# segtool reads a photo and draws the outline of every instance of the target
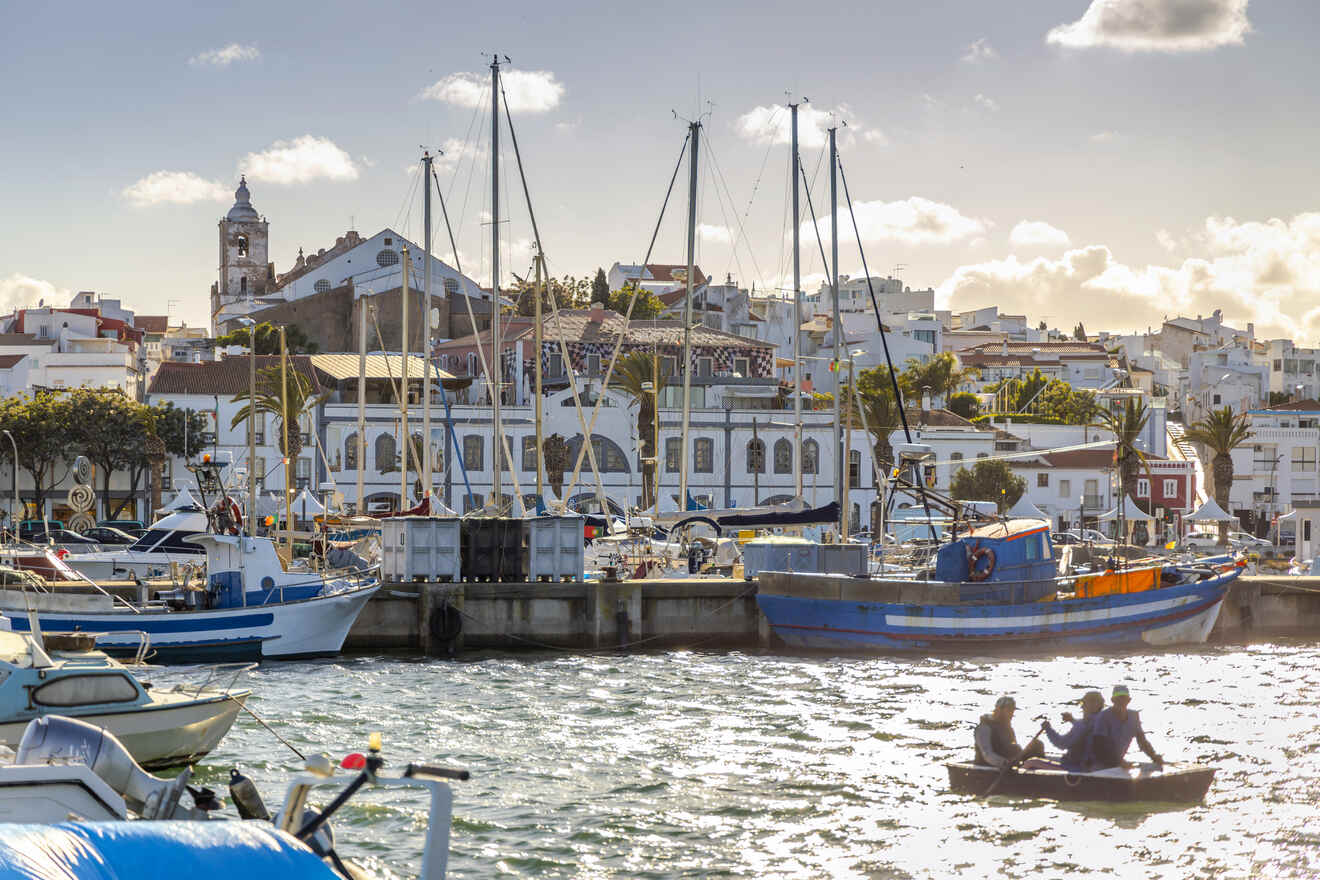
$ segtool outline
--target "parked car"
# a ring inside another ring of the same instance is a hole
[[[64,528],[52,528],[44,532],[38,531],[33,532],[28,536],[21,536],[23,540],[35,543],[52,543],[62,545],[85,545],[91,547],[99,542]]]
[[[1228,537],[1231,544],[1245,550],[1262,553],[1273,551],[1274,545],[1268,540],[1254,536],[1244,532],[1230,531]]]
[[[104,545],[129,545],[135,543],[137,538],[117,528],[106,526],[97,526],[83,530],[82,535]]]
[[[136,531],[145,532],[146,528],[145,524],[141,521],[135,520],[103,520],[97,522],[97,527],[106,527],[118,529],[130,534]]]
[[[1056,544],[1073,543],[1112,544],[1114,541],[1095,529],[1071,529],[1051,536],[1052,541]],[[1058,540],[1063,536],[1069,536],[1071,540]]]
[[[1182,540],[1180,549],[1203,553],[1221,552],[1229,548],[1224,548],[1219,545],[1219,537],[1218,532],[1207,532],[1201,531],[1188,533]]]
[[[18,536],[20,540],[28,541],[34,540],[36,535],[52,529],[64,529],[64,522],[56,520],[26,520],[19,523]]]

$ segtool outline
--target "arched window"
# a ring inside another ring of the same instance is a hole
[[[237,256],[241,258],[249,256],[249,243],[246,235],[239,235],[237,238]]]
[[[398,470],[397,453],[397,445],[394,436],[388,433],[382,433],[375,439],[374,447],[375,470],[379,473],[390,473]]]
[[[621,447],[614,441],[601,435],[592,435],[592,451],[595,458],[597,469],[602,473],[630,473],[630,468],[627,457]],[[582,435],[578,434],[569,443],[569,459],[575,462],[581,447]],[[584,458],[584,470],[589,468],[589,462]]]
[[[412,443],[408,450],[408,469],[410,473],[420,473],[422,469],[420,458],[424,451],[423,437],[421,433],[412,433]]]
[[[757,437],[748,442],[747,447],[747,460],[746,465],[748,473],[765,473],[765,443]]]
[[[713,461],[714,441],[710,438],[695,438],[694,443],[694,449],[693,472],[698,473],[714,473]]]
[[[444,279],[443,284],[444,290],[447,296],[452,297],[459,295],[460,291],[460,286],[458,281],[450,276]]]
[[[786,439],[782,438],[775,442],[774,447],[774,474],[787,474],[792,472],[792,443]]]
[[[385,248],[378,252],[375,259],[378,265],[382,268],[400,264],[400,258],[398,252],[388,248]]]
[[[344,461],[346,470],[356,470],[358,467],[358,434],[355,432],[349,434],[344,443]]]
[[[802,470],[803,474],[817,474],[819,466],[819,443],[813,439],[808,439],[804,441],[802,449]]]

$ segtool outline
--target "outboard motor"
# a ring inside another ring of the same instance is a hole
[[[124,746],[112,733],[88,723],[64,716],[49,715],[34,720],[27,725],[17,751],[15,764],[83,763],[120,795],[132,811],[147,819],[192,818],[194,814],[189,808],[180,806],[179,802],[192,772],[186,768],[175,780],[165,780],[148,773],[139,766]]]

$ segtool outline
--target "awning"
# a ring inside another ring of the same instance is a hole
[[[202,509],[202,505],[190,492],[187,487],[180,489],[172,500],[157,510],[156,513],[160,514],[164,514],[179,510]]]

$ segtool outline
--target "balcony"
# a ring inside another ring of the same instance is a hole
[[[1086,510],[1094,511],[1095,510],[1108,509],[1109,505],[1107,497],[1099,494],[1092,495],[1088,494],[1083,497],[1083,505]]]

